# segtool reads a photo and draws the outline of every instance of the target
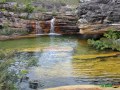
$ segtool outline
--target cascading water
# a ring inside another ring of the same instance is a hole
[[[54,28],[55,22],[55,18],[53,17],[52,21],[51,19],[51,23],[50,34],[56,33],[54,32],[55,26]]]
[[[39,23],[40,22],[36,22],[36,35],[42,34],[42,29]]]
[[[55,32],[55,20],[57,20],[53,17],[50,22],[51,24],[50,31],[49,35],[61,35],[56,33]]]

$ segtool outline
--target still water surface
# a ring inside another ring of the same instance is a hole
[[[73,58],[73,56],[80,55],[85,55],[104,54],[111,52],[109,51],[98,51],[94,49],[89,47],[86,40],[82,40],[75,36],[41,36],[37,38],[24,39],[16,40],[0,41],[0,48],[12,50],[16,49],[20,51],[20,53],[18,53],[13,57],[16,61],[15,64],[16,66],[10,68],[16,68],[16,72],[20,72],[18,71],[22,69],[27,69],[30,72],[26,75],[31,79],[29,80],[38,80],[40,84],[39,87],[40,89],[53,87],[71,85],[90,84],[95,84],[99,85],[104,84],[120,84],[120,57],[99,58],[95,59],[87,59],[85,60],[78,57],[79,58]],[[34,58],[38,61],[36,66],[30,66],[26,68],[26,63],[32,59],[30,58]],[[25,90],[29,90],[27,81],[21,84],[21,88],[24,88]]]

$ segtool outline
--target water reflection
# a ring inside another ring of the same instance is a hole
[[[30,72],[26,75],[31,79],[29,80],[39,80],[40,84],[39,88],[42,89],[42,88],[46,88],[60,86],[70,85],[89,84],[94,84],[113,83],[115,84],[120,83],[120,68],[119,70],[120,64],[120,57],[100,58],[96,59],[84,60],[79,59],[81,58],[76,59],[72,59],[73,55],[79,55],[103,53],[106,53],[104,52],[99,52],[93,49],[89,48],[86,41],[85,40],[81,40],[76,37],[66,36],[57,36],[47,37],[43,36],[43,37],[31,39],[26,39],[18,41],[14,40],[15,41],[9,41],[3,42],[4,46],[0,44],[1,47],[3,48],[14,49],[14,47],[15,45],[17,49],[25,49],[32,48],[32,51],[28,53],[28,52],[17,53],[15,57],[12,57],[16,59],[16,62],[21,62],[24,64],[20,65],[19,64],[16,66],[25,67],[26,67],[31,59],[31,58],[35,58],[37,61],[37,65],[35,66],[31,66],[30,64],[29,68],[23,68],[26,69]],[[23,83],[24,85],[25,90],[29,90],[28,86]],[[35,50],[39,48],[41,49],[36,52],[37,51]],[[9,42],[11,45],[6,44]],[[17,45],[21,43],[23,45]]]
[[[103,77],[101,76],[113,77],[115,76],[116,77],[120,75],[120,70],[118,69],[120,66],[120,57],[116,57],[116,58],[114,57],[110,57],[112,58],[104,58],[104,61],[101,59],[85,60],[74,60],[72,64],[74,69],[73,71],[75,71],[74,74],[78,76],[82,74],[86,75],[90,77],[98,77],[96,76]]]

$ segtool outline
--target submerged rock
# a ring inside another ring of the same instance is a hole
[[[120,54],[119,52],[112,52],[114,53],[103,54],[91,55],[81,55],[73,56],[74,59],[87,59],[85,60],[90,59],[103,58],[110,57],[119,56]]]
[[[54,88],[46,89],[44,90],[105,90],[101,88],[101,87],[93,85],[76,85],[74,86],[66,86]]]
[[[71,47],[61,47],[53,46],[49,46],[51,47],[47,47],[43,49],[43,51],[47,51],[60,52],[72,52],[73,50],[73,48]]]
[[[37,89],[38,87],[39,82],[36,80],[32,81],[30,81],[29,84],[29,88],[33,89]]]
[[[38,48],[34,47],[36,48],[29,48],[18,50],[21,52],[41,52],[42,48]]]

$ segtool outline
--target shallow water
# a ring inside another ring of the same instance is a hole
[[[26,39],[16,40],[0,41],[0,47],[3,49],[15,50],[14,49],[20,50],[20,53],[18,53],[12,58],[16,59],[16,71],[18,68],[18,72],[20,68],[20,70],[26,69],[30,72],[26,75],[29,77],[29,80],[38,80],[40,84],[39,87],[41,89],[45,88],[61,86],[72,85],[91,84],[95,84],[99,85],[104,84],[120,84],[120,57],[116,57],[89,59],[84,60],[80,58],[73,58],[73,56],[80,55],[86,55],[101,54],[99,53],[106,54],[110,52],[111,51],[101,51],[101,52],[89,47],[86,40],[82,40],[75,36],[40,36],[37,38]],[[28,62],[32,59],[30,58],[35,58],[37,61],[37,66],[29,66],[29,68],[26,68],[26,63],[30,63]],[[28,88],[28,84],[27,82],[23,82],[22,84],[21,82],[21,90],[31,90]],[[15,67],[10,67],[13,68]]]

